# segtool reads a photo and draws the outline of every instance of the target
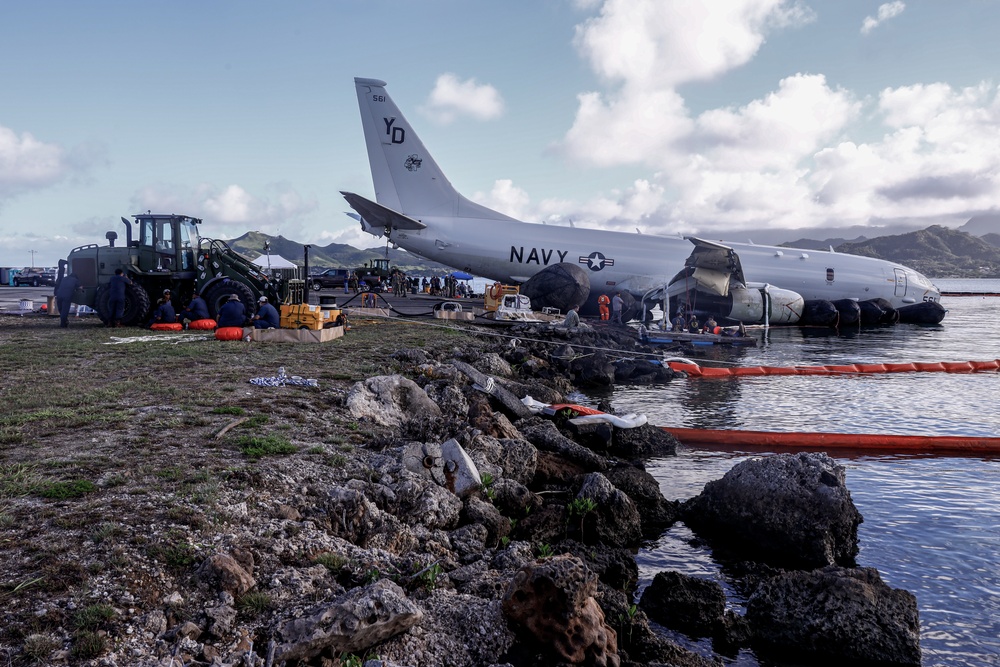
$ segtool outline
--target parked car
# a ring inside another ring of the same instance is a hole
[[[55,272],[47,269],[35,268],[24,268],[13,278],[14,286],[28,286],[55,285]]]
[[[314,290],[319,290],[325,288],[330,288],[343,289],[346,280],[349,274],[349,270],[343,269],[330,268],[309,277],[309,286]]]

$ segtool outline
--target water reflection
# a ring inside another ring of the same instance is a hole
[[[847,485],[864,520],[859,529],[859,565],[875,567],[890,586],[911,591],[918,599],[924,665],[969,666],[1000,665],[1000,484],[1000,457],[851,456],[839,451],[830,453],[848,468]],[[646,413],[651,423],[706,428],[828,432],[1000,436],[1000,413],[995,406],[998,372],[971,373],[912,373],[842,376],[783,376],[680,380],[661,387],[619,387],[603,394],[617,411]],[[1000,297],[948,300],[949,314],[942,325],[928,327],[909,325],[837,332],[790,327],[756,331],[759,347],[696,350],[697,360],[757,366],[981,360],[1000,359],[1000,331],[983,327],[1000,306]],[[676,525],[638,555],[642,587],[660,570],[671,569],[720,581],[735,609],[745,602],[745,592],[684,525]],[[678,457],[647,463],[667,499],[682,500],[698,495],[707,481],[721,478],[735,463],[755,454],[744,451],[719,452],[683,449]],[[726,664],[758,665],[751,653],[728,658]],[[599,396],[587,394],[595,404]]]
[[[857,564],[877,569],[887,584],[916,594],[921,622],[923,665],[966,666],[1000,664],[1000,572],[995,565],[1000,554],[1000,458],[942,458],[926,456],[873,456],[843,457],[836,453],[837,460],[847,468],[847,485],[864,521],[859,528],[860,551]],[[678,523],[638,554],[641,591],[661,569],[717,580],[726,591],[729,607],[741,613],[749,591],[739,589],[739,576],[714,560],[711,549],[697,539],[687,527]],[[722,452],[682,448],[677,457],[651,460],[647,468],[655,476],[666,499],[683,500],[699,494],[707,482],[722,477],[734,464],[756,455],[744,451]],[[725,660],[730,665],[761,665],[750,651]],[[670,635],[693,650],[707,651],[706,645]]]

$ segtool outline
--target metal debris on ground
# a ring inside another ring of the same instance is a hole
[[[285,386],[289,385],[296,386],[301,386],[318,387],[318,381],[315,379],[305,379],[299,376],[290,376],[286,374],[284,367],[279,367],[277,376],[250,378],[249,383],[259,386]]]
[[[171,332],[173,333],[158,335],[144,335],[123,337],[111,336],[111,340],[103,344],[111,345],[141,342],[155,342],[175,344],[200,341],[214,339],[214,336],[205,334],[190,334],[178,332]]]

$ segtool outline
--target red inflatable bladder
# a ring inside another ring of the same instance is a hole
[[[199,319],[191,322],[187,327],[191,330],[214,330],[217,326],[217,322],[213,319]]]
[[[223,327],[216,330],[215,335],[216,339],[226,341],[242,340],[243,336],[243,327]]]
[[[150,326],[150,329],[156,331],[179,331],[183,330],[183,325],[179,323],[155,323]]]

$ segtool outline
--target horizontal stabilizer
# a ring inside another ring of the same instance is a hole
[[[371,234],[379,238],[385,235],[386,231],[384,227],[369,224],[364,218],[355,212],[352,211],[344,213],[361,224],[363,231]]]
[[[356,194],[341,191],[347,202],[369,225],[391,229],[418,230],[427,228],[425,224],[419,221]]]

